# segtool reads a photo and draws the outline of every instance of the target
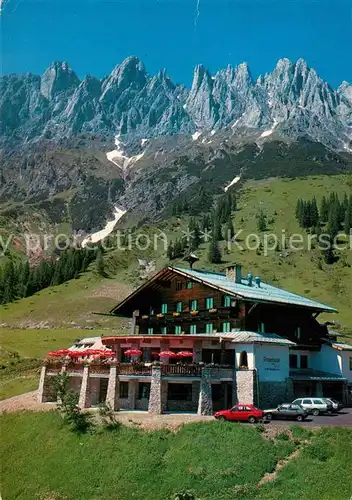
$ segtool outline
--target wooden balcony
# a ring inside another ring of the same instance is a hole
[[[117,367],[119,375],[134,375],[147,376],[151,376],[152,370],[152,366],[148,366],[141,364],[122,363]]]
[[[201,366],[197,365],[179,365],[165,364],[161,364],[161,372],[163,376],[174,376],[195,377],[201,377]]]

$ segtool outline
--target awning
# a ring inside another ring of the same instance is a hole
[[[304,370],[297,370],[290,371],[290,377],[295,381],[338,381],[343,382],[347,380],[341,375],[337,374],[333,374],[326,372],[317,370],[309,369]]]

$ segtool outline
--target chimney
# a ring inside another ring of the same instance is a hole
[[[255,276],[255,282],[257,287],[260,288],[261,284],[261,279],[258,275],[256,278]]]
[[[248,286],[252,287],[253,285],[253,277],[251,273],[248,273],[247,276]]]
[[[226,268],[226,274],[227,278],[233,280],[237,283],[241,284],[242,280],[242,266],[241,264],[237,264],[235,265],[231,265]]]

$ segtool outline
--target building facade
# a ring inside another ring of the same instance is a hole
[[[146,410],[152,413],[161,413],[169,411],[189,411],[208,414],[236,403],[254,403],[263,409],[305,395],[333,397],[351,405],[352,373],[352,346],[338,342],[316,318],[322,312],[336,312],[331,307],[269,285],[250,275],[243,277],[241,266],[229,266],[225,275],[198,270],[167,267],[144,284],[113,309],[112,314],[131,318],[131,329],[129,335],[104,337],[95,340],[97,344],[88,339],[70,349],[77,351],[74,361],[69,354],[54,362],[49,361],[43,366],[39,392],[39,401],[47,401],[55,397],[52,390],[52,376],[65,371],[70,377],[70,387],[80,393],[80,407],[90,407],[106,401],[115,409]],[[111,356],[100,358],[85,352],[101,344]]]

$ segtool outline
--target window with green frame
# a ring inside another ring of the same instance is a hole
[[[167,333],[167,328],[168,327],[164,326],[162,327],[161,328],[161,334],[166,335]]]
[[[227,295],[223,296],[223,306],[226,307],[230,307],[231,305],[231,297]]]
[[[205,300],[205,308],[209,310],[209,309],[213,309],[214,305],[214,301],[213,297],[207,297]]]
[[[161,305],[161,313],[163,314],[167,314],[168,309],[168,305],[165,303]]]
[[[192,281],[187,281],[186,284],[186,289],[192,289]]]
[[[153,327],[148,327],[148,331],[147,329],[148,333],[149,334],[153,334]]]
[[[197,332],[197,327],[194,323],[193,325],[190,325],[190,334],[196,334]]]
[[[181,333],[181,325],[175,325],[175,333],[176,335],[180,335]]]
[[[180,301],[181,302],[177,302],[176,305],[176,312],[182,312],[182,302]]]
[[[258,333],[265,333],[265,324],[262,322],[261,321],[258,325]]]
[[[223,333],[230,332],[231,330],[231,323],[229,322],[223,322],[222,325],[222,331]]]
[[[207,323],[206,326],[206,333],[211,334],[209,333],[213,333],[213,323]]]
[[[198,308],[198,301],[194,299],[195,300],[191,300],[190,303],[190,310],[197,310]]]

